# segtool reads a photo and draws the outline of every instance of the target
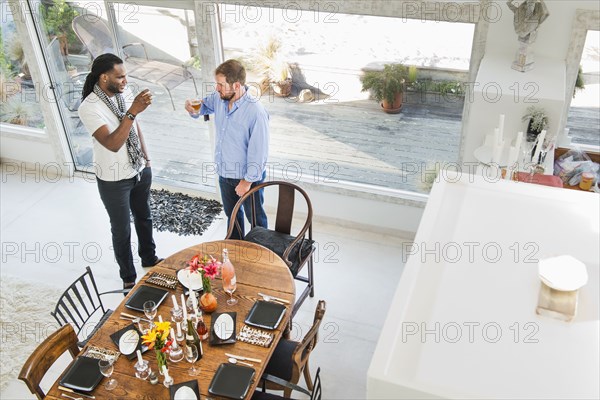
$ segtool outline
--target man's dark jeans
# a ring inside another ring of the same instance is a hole
[[[263,207],[264,199],[263,188],[246,200],[236,216],[236,220],[239,225],[241,232],[245,232],[244,227],[244,222],[243,213],[251,223],[252,213],[252,198],[254,198],[256,206],[256,211],[257,225],[268,229],[267,221],[267,217]],[[219,182],[224,211],[228,218],[228,227],[230,222],[233,209],[240,197],[236,194],[235,189],[241,179],[235,179],[219,177]],[[231,239],[241,239],[243,236],[235,226]],[[262,179],[252,183],[251,188],[263,182],[266,175],[264,172]]]
[[[152,221],[149,200],[152,177],[152,171],[150,167],[146,167],[142,172],[139,182],[137,177],[118,181],[104,181],[97,179],[99,192],[110,219],[113,246],[115,257],[120,269],[120,276],[124,283],[135,282],[137,276],[133,262],[131,247],[130,211],[133,216],[134,224],[138,238],[138,253],[142,261],[142,265],[152,265],[156,262],[155,245],[153,238]]]

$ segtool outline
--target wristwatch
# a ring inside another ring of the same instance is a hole
[[[125,114],[129,119],[133,121],[135,119],[136,115],[135,115],[130,112],[126,112],[126,114]]]

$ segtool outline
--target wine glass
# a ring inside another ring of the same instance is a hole
[[[198,348],[193,344],[186,344],[184,348],[185,359],[192,364],[191,368],[187,371],[190,376],[198,376],[201,371],[195,367],[195,363],[198,358]]]
[[[100,371],[105,377],[109,378],[105,385],[105,389],[109,391],[117,387],[118,383],[114,378],[110,378],[111,376],[114,370],[114,360],[110,359],[100,359],[99,362],[99,367]]]
[[[151,330],[154,324],[153,322],[155,317],[157,313],[157,309],[156,304],[154,301],[150,300],[145,302],[144,301],[143,307],[144,313],[147,318],[151,321],[150,326]]]
[[[236,289],[236,279],[235,270],[231,262],[224,262],[222,265],[222,282],[224,291],[230,295],[230,299],[227,300],[227,304],[231,306],[237,304],[238,300],[233,297],[233,294]]]

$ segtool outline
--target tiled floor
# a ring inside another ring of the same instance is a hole
[[[318,344],[311,357],[310,365],[312,373],[320,366],[323,384],[323,399],[365,399],[366,372],[387,311],[387,299],[391,298],[403,268],[401,253],[403,238],[321,224],[316,224],[314,230],[319,249],[316,260],[316,296],[306,301],[295,319],[294,335],[300,338],[311,324],[315,307],[319,299],[327,300],[327,310],[320,334]],[[110,246],[110,231],[107,216],[98,195],[95,182],[81,178],[58,179],[39,173],[9,173],[3,166],[1,188],[1,239],[3,247],[1,275],[22,276],[25,270],[28,279],[48,284],[61,289],[81,273],[86,265],[91,265],[101,290],[113,289],[121,284]],[[202,237],[182,236],[161,232],[154,234],[160,256],[165,256],[199,242],[221,239],[225,232],[225,221],[221,216]],[[22,381],[14,381],[0,395],[1,399],[19,399],[32,398]],[[3,251],[8,243],[12,246],[10,254]],[[144,273],[138,261],[138,272],[140,276]]]

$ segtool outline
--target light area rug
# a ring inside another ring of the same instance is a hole
[[[42,283],[29,281],[24,279],[6,275],[1,275],[0,280],[0,391],[6,388],[9,383],[16,381],[21,368],[28,357],[43,340],[58,328],[58,324],[50,314],[63,290]]]

